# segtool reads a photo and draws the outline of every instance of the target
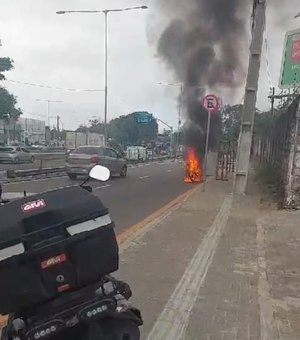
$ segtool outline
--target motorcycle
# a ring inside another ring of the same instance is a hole
[[[7,324],[2,330],[1,340],[39,340],[43,339],[56,340],[140,340],[139,328],[143,323],[140,311],[131,305],[129,301],[132,295],[130,287],[127,283],[116,279],[110,273],[118,269],[118,249],[112,223],[107,214],[108,210],[103,206],[101,201],[92,195],[92,187],[85,184],[91,179],[106,181],[110,178],[109,170],[101,166],[94,166],[86,180],[78,187],[68,187],[28,197],[24,191],[24,198],[11,201],[2,199],[2,190],[0,186],[0,214],[10,216],[10,226],[18,225],[22,232],[21,239],[25,249],[16,251],[16,245],[12,246],[12,237],[8,248],[3,249],[8,234],[0,234],[0,313],[9,311]],[[20,217],[16,216],[11,217],[11,212],[21,210]],[[59,221],[55,215],[58,209],[57,217],[64,216],[65,222]],[[13,254],[7,255],[7,249],[14,250]],[[16,227],[11,227],[16,238]],[[100,263],[97,268],[95,258]],[[4,224],[0,229],[7,229]]]

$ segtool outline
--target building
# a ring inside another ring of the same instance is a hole
[[[45,143],[45,121],[41,120],[34,119],[22,117],[21,116],[18,120],[17,125],[21,126],[22,134],[22,140],[23,142],[27,142],[30,144],[41,144]]]

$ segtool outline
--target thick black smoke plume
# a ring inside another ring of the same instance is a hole
[[[176,78],[184,84],[183,102],[189,119],[189,125],[186,143],[197,146],[203,150],[207,120],[207,112],[201,107],[201,98],[207,90],[221,95],[228,90],[232,90],[232,94],[241,86],[245,78],[245,66],[247,59],[243,53],[248,44],[246,29],[246,23],[250,13],[251,0],[157,0],[157,5],[166,18],[170,18],[167,25],[158,42],[158,54],[175,73]],[[211,148],[217,142],[219,121],[218,117],[212,117]]]

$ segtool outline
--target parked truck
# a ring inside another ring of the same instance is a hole
[[[126,159],[130,162],[143,162],[147,160],[147,152],[145,147],[139,146],[130,146],[132,147],[128,147],[126,151]]]
[[[98,146],[105,146],[105,140],[104,135],[99,134],[95,133],[87,132],[86,133],[82,132],[67,131],[66,136],[66,146],[67,150],[73,150],[81,146],[89,145]]]

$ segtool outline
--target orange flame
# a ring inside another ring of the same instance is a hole
[[[202,166],[200,160],[198,156],[195,148],[189,147],[186,154],[185,165],[185,176],[184,181],[185,183],[202,182],[203,177]]]

